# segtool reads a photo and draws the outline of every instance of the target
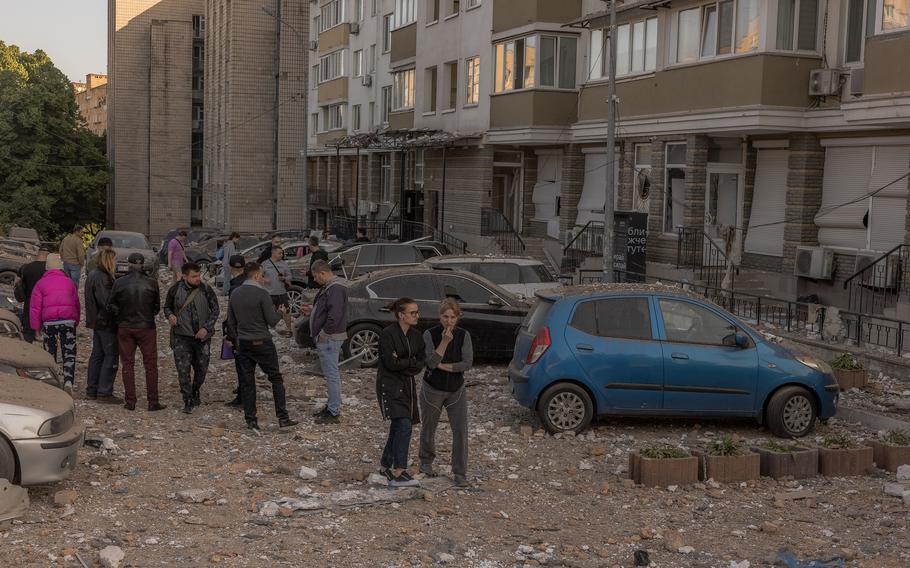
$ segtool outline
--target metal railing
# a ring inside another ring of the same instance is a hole
[[[499,210],[485,207],[481,209],[481,236],[490,236],[494,237],[502,252],[508,255],[523,255],[526,247],[525,243],[512,224]]]
[[[559,271],[563,274],[575,272],[587,257],[603,257],[604,222],[588,221],[572,238],[563,249],[563,257]]]
[[[466,242],[444,232],[423,223],[398,219],[374,220],[364,220],[356,221],[353,217],[336,216],[331,224],[336,235],[352,238],[356,235],[357,228],[363,230],[371,241],[397,241],[404,242],[424,238],[443,243],[454,254],[464,254],[468,251]]]
[[[846,279],[843,286],[848,293],[848,306],[850,311],[867,314],[883,314],[888,308],[893,308],[901,301],[908,302],[908,292],[904,284],[909,280],[907,272],[910,267],[910,249],[901,243]]]
[[[727,287],[732,289],[735,275],[739,270],[719,246],[709,237],[702,227],[679,227],[677,247],[677,260],[676,267],[694,269],[697,278],[709,286],[722,288],[729,269],[730,279]]]

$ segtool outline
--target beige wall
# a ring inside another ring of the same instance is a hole
[[[350,23],[344,23],[328,30],[318,35],[318,43],[319,53],[323,54],[348,44],[350,35]]]
[[[897,34],[878,36],[868,39],[865,48],[865,79],[864,92],[868,95],[906,92],[910,92],[910,32]]]
[[[318,89],[318,101],[320,104],[325,102],[342,100],[346,100],[348,96],[348,86],[349,78],[345,76],[319,84]]]
[[[345,130],[338,130],[318,134],[316,135],[317,146],[325,146],[343,137],[347,134]]]
[[[107,128],[107,75],[91,74],[86,77],[86,83],[74,83],[75,97],[80,116],[85,120],[87,128],[97,135],[102,135]]]
[[[808,107],[808,79],[810,70],[820,67],[820,60],[815,58],[767,55],[757,55],[665,70],[635,80],[621,81],[618,85],[618,95],[622,103],[623,118],[700,110],[719,109],[758,105],[804,108]],[[580,121],[605,120],[607,111],[606,105],[607,87],[605,83],[588,87],[581,92],[578,117]]]
[[[495,0],[493,8],[493,34],[537,22],[558,23],[567,23],[581,16],[582,0]]]
[[[578,93],[574,91],[557,91],[530,90],[491,96],[491,107],[490,128],[502,128],[540,126],[563,126],[573,124],[577,119],[577,109]]]
[[[417,24],[416,23],[397,29],[392,32],[392,36],[390,60],[392,67],[396,62],[412,58],[416,56],[417,33]]]

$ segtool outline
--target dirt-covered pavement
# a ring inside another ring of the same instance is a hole
[[[646,550],[653,567],[738,567],[773,565],[780,549],[791,549],[800,560],[843,557],[846,566],[910,567],[910,514],[902,499],[883,494],[883,484],[895,476],[883,472],[859,478],[777,482],[768,478],[742,485],[703,484],[659,489],[636,488],[626,478],[629,452],[660,440],[694,449],[724,435],[738,435],[748,443],[764,440],[768,433],[749,421],[723,422],[617,420],[600,422],[583,436],[544,435],[535,416],[512,401],[504,367],[479,367],[469,375],[471,489],[456,489],[446,477],[429,481],[421,491],[393,491],[370,483],[387,430],[375,405],[373,371],[344,373],[344,415],[341,425],[317,426],[311,417],[324,393],[322,378],[305,373],[308,361],[289,339],[278,338],[292,417],[302,421],[296,428],[279,431],[264,378],[259,385],[260,437],[245,430],[242,412],[225,407],[235,381],[233,363],[214,360],[200,410],[184,416],[172,359],[161,324],[159,344],[162,401],[170,406],[160,413],[146,412],[141,366],[137,367],[140,402],[135,413],[80,398],[75,402],[90,439],[102,447],[84,446],[72,478],[56,485],[30,488],[31,507],[24,517],[0,527],[0,566],[94,566],[115,564],[116,546],[125,554],[120,566],[428,566],[438,564],[487,568],[513,566],[633,566],[635,551]],[[77,390],[83,390],[91,336],[81,328]],[[874,433],[833,420],[816,432],[845,431],[868,440]],[[446,424],[439,427],[440,465],[448,465],[450,433]],[[416,460],[416,437],[410,456]]]

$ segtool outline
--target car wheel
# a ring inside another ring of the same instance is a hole
[[[300,287],[292,285],[287,287],[287,291],[289,304],[289,313],[295,314],[300,312],[301,307],[305,301],[304,295],[304,289]]]
[[[14,483],[17,481],[16,476],[16,459],[12,448],[6,440],[0,435],[0,479],[6,479]]]
[[[788,386],[777,391],[772,397],[767,407],[767,426],[775,436],[783,438],[799,438],[811,432],[815,424],[817,416],[816,405],[812,394],[802,387]]]
[[[577,433],[585,429],[590,423],[593,418],[594,410],[593,403],[590,396],[586,390],[580,386],[572,383],[558,383],[548,388],[541,397],[538,406],[538,414],[542,423],[550,433],[573,431]]]
[[[361,367],[374,367],[378,364],[379,356],[379,336],[381,331],[381,327],[371,324],[357,324],[348,331],[349,338],[345,345],[344,351],[345,359],[350,358],[358,353],[361,353]]]
[[[16,272],[6,271],[0,273],[0,285],[11,286],[15,284],[17,277]]]

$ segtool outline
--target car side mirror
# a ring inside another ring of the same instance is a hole
[[[491,296],[488,302],[489,305],[497,307],[501,307],[505,305],[504,304],[503,302],[499,297],[495,296]]]
[[[749,338],[745,335],[741,333],[735,333],[734,340],[736,347],[743,349],[748,348],[750,344]]]

